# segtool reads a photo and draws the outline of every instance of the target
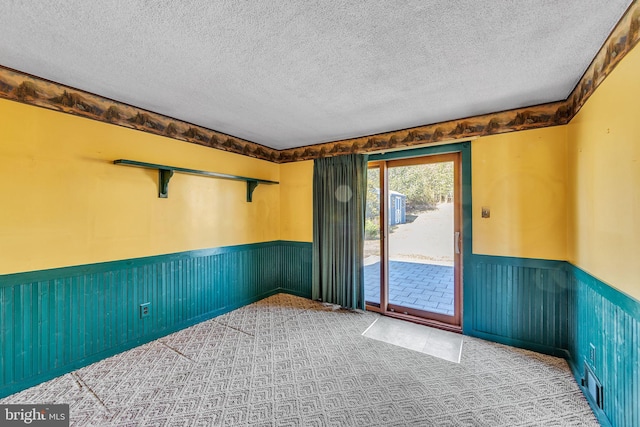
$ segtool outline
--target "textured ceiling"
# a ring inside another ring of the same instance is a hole
[[[103,2],[80,0],[36,2],[5,0],[0,12],[0,64],[14,69],[278,149],[289,148],[367,135],[566,99],[631,2],[627,0],[499,0],[309,1],[281,0],[275,2],[227,0],[157,1],[127,0]]]

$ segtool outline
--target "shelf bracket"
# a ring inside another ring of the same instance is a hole
[[[168,188],[169,182],[173,175],[175,171],[168,169],[158,169],[159,175],[159,191],[158,198],[168,198]]]
[[[268,185],[279,184],[279,182],[269,180],[233,175],[193,169],[164,165],[136,161],[124,159],[113,160],[113,163],[126,166],[131,166],[149,169],[157,169],[159,174],[158,183],[158,198],[168,198],[168,186],[171,179],[175,172],[185,173],[189,174],[205,176],[214,178],[246,182],[246,202],[252,202],[253,192],[259,184],[266,184]]]
[[[252,196],[255,189],[258,185],[258,181],[255,181],[249,180],[245,183],[247,184],[247,188],[246,201],[248,202],[252,202]]]

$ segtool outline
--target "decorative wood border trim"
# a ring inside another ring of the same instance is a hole
[[[564,101],[513,110],[477,116],[459,120],[444,122],[357,138],[279,151],[279,162],[284,163],[338,155],[373,152],[391,149],[407,148],[458,140],[472,137],[567,124],[572,116]]]
[[[640,7],[638,0],[634,0],[614,29],[568,98],[562,101],[466,118],[373,135],[283,150],[278,150],[145,110],[0,66],[0,98],[21,102],[180,140],[277,163],[285,163],[332,156],[420,146],[473,137],[568,124],[595,90],[622,59],[640,40]]]
[[[166,116],[116,101],[4,67],[0,65],[0,98],[16,101],[121,126],[175,139],[274,162],[278,159],[277,150],[219,132]]]
[[[588,99],[622,59],[633,49],[640,40],[640,4],[638,0],[634,0],[613,30],[597,54],[568,98],[565,102],[571,109],[572,113],[572,117],[576,115]]]

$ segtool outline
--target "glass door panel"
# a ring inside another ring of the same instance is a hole
[[[423,315],[419,312],[429,312],[447,316],[454,316],[454,202],[454,161],[390,167],[388,171],[389,225],[388,279],[389,305],[394,311]]]
[[[380,307],[381,283],[381,226],[380,216],[381,214],[380,191],[381,185],[380,166],[376,164],[370,164],[367,177],[367,190],[365,220],[364,264],[365,300],[368,304]]]

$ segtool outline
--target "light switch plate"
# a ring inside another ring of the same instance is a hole
[[[490,218],[490,208],[488,207],[482,207],[481,214],[482,218]]]

